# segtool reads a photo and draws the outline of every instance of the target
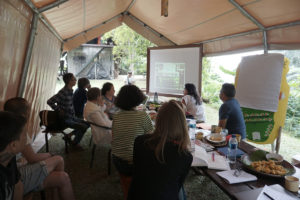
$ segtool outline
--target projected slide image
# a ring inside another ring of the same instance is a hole
[[[161,90],[171,90],[180,92],[184,89],[185,79],[185,63],[155,63],[155,88],[157,88]]]

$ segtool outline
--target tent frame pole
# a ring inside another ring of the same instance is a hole
[[[268,53],[268,49],[267,36],[267,32],[265,29],[263,32],[263,36],[264,50],[264,54],[267,54]]]
[[[175,46],[177,46],[176,42],[175,44],[174,42],[163,35],[146,24],[134,16],[129,13],[127,13],[128,16],[137,22],[141,24],[146,28],[150,30],[152,32],[159,36],[159,37],[164,39],[171,43]]]
[[[39,14],[34,12],[31,25],[31,27],[29,39],[26,50],[26,54],[25,59],[23,65],[22,73],[20,83],[18,90],[18,97],[23,97],[27,78],[28,71],[32,53],[34,43],[37,30],[37,26],[39,17]]]
[[[53,3],[47,5],[38,9],[38,12],[41,13],[53,8],[59,6],[59,5],[64,3],[68,1],[69,0],[58,0]]]

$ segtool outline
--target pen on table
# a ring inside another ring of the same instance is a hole
[[[269,198],[269,199],[274,200],[274,198],[273,198],[266,193],[264,191],[263,194]]]
[[[215,159],[215,153],[213,151],[212,156],[212,160],[214,163]]]

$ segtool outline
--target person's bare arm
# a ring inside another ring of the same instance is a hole
[[[28,162],[29,163],[35,163],[40,161],[45,160],[50,157],[51,157],[51,154],[49,153],[35,153],[34,150],[33,150],[31,145],[30,144],[25,147],[25,148],[22,152],[23,155]]]
[[[224,120],[219,120],[219,122],[218,126],[223,128],[224,129],[226,127],[227,119],[222,119]]]
[[[15,186],[14,191],[14,195],[13,199],[16,200],[22,200],[23,198],[23,185],[21,181],[19,179],[19,181]]]

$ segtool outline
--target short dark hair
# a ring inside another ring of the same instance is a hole
[[[142,91],[136,86],[134,85],[126,85],[122,87],[117,96],[115,101],[115,105],[120,108],[124,110],[130,110],[135,107],[141,104],[144,100],[146,98]]]
[[[7,146],[7,145],[13,141],[21,139],[20,138],[20,136],[24,127],[26,123],[26,119],[23,116],[14,114],[15,113],[4,111],[0,111],[0,152],[2,152]]]
[[[110,90],[113,86],[113,84],[109,82],[105,82],[107,83],[104,83],[103,87],[102,85],[101,93],[104,97],[105,96],[106,92]]]
[[[226,96],[230,98],[236,97],[235,96],[236,92],[235,87],[233,84],[225,83],[222,85],[221,92]]]
[[[63,75],[63,80],[65,84],[65,85],[69,84],[69,83],[74,75],[71,73],[67,73]]]
[[[7,100],[4,105],[4,111],[12,112],[18,115],[21,115],[25,117],[29,114],[30,108],[30,107],[26,99],[20,97],[16,97]]]
[[[78,88],[81,88],[82,89],[89,84],[90,84],[90,81],[86,78],[80,78],[77,83],[78,84]]]
[[[99,88],[95,87],[91,88],[90,88],[87,93],[87,98],[90,102],[91,101],[98,99],[96,98],[101,95],[101,92]]]

